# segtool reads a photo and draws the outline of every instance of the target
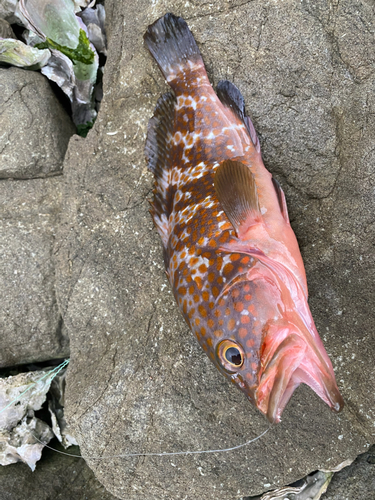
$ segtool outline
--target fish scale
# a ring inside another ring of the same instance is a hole
[[[182,127],[186,112],[190,111],[192,116],[189,122],[200,132],[186,131],[185,136],[178,132],[173,137],[174,153],[172,159],[172,185],[175,177],[178,179],[170,221],[171,229],[169,244],[167,251],[173,257],[168,263],[167,272],[173,287],[175,297],[183,312],[185,318],[204,350],[209,352],[211,359],[215,362],[214,353],[208,348],[213,346],[212,337],[207,333],[212,332],[218,340],[224,338],[223,326],[230,326],[229,331],[233,330],[232,325],[241,325],[241,313],[237,304],[246,304],[244,311],[251,316],[247,308],[251,303],[251,297],[242,290],[237,290],[238,302],[218,300],[219,293],[225,283],[230,282],[241,273],[245,275],[252,260],[245,255],[241,261],[239,253],[231,256],[218,257],[215,250],[235,233],[220,207],[214,191],[214,178],[215,170],[219,165],[216,160],[219,153],[217,143],[213,143],[213,139],[206,139],[211,133],[215,138],[222,137],[221,148],[224,152],[227,143],[236,143],[236,129],[232,127],[232,135],[228,134],[228,122],[225,115],[221,118],[215,108],[217,99],[208,99],[203,94],[207,89],[197,88],[194,106],[184,93],[179,99],[179,87],[174,87],[178,103],[175,109],[175,128]],[[204,118],[217,112],[216,126],[212,125],[205,137],[203,130],[207,127]],[[240,330],[240,336],[245,331],[252,345],[259,349],[259,343],[252,338],[252,328]],[[237,123],[238,130],[244,128],[243,124]],[[249,352],[249,358],[255,357]],[[178,140],[174,139],[178,133]]]
[[[176,300],[187,323],[202,347],[220,372],[240,388],[254,405],[272,422],[278,422],[286,404],[299,383],[307,383],[334,411],[339,411],[344,404],[337,388],[331,363],[316,330],[307,302],[307,288],[304,268],[297,241],[289,223],[284,193],[279,185],[265,168],[261,159],[259,142],[252,122],[245,114],[243,97],[234,85],[226,81],[219,83],[216,94],[210,85],[199,50],[185,20],[167,13],[147,29],[145,41],[173,91],[160,98],[149,124],[145,153],[149,168],[155,175],[154,199],[151,203],[151,212],[157,229],[162,239],[165,267]]]
[[[232,334],[228,337],[235,339],[234,326],[238,327],[238,334],[252,350],[247,353],[248,362],[256,364],[248,375],[255,373],[259,361],[254,354],[260,347],[260,338],[252,335],[253,313],[255,309],[251,302],[250,284],[237,284],[233,300],[227,301],[218,297],[225,283],[231,282],[237,277],[245,274],[255,259],[237,254],[218,257],[216,250],[234,234],[232,226],[221,209],[215,193],[214,184],[215,170],[220,164],[215,160],[222,155],[229,157],[236,155],[227,146],[238,142],[238,133],[243,131],[245,127],[232,113],[231,119],[226,118],[229,111],[222,109],[221,117],[216,109],[218,100],[213,90],[209,98],[202,93],[208,90],[203,87],[196,87],[197,98],[193,101],[184,93],[184,84],[181,89],[174,87],[177,103],[174,109],[175,134],[168,137],[166,143],[173,146],[171,177],[169,196],[174,200],[173,207],[169,216],[169,239],[166,253],[169,257],[166,262],[167,274],[173,286],[174,295],[182,310],[185,319],[203,348],[215,363],[214,353],[209,349],[213,344],[209,331],[219,340],[226,336],[225,326]],[[204,133],[207,128],[207,117],[213,114],[218,118],[211,125],[208,132]],[[193,77],[208,80],[205,75],[198,76]],[[248,148],[252,145],[246,136]]]

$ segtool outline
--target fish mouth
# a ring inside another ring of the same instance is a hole
[[[343,408],[344,403],[336,384],[332,365],[327,355],[323,356],[317,348],[311,346],[297,334],[292,334],[285,338],[278,347],[270,360],[263,369],[258,387],[255,393],[255,403],[257,407],[268,419],[272,423],[280,422],[282,412],[296,389],[302,382],[308,385],[322,400],[328,404],[333,411],[338,412]]]

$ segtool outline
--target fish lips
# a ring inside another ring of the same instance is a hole
[[[303,383],[309,386],[322,400],[326,402],[333,411],[338,412],[342,410],[344,403],[336,384],[331,364],[327,365],[321,362],[311,348],[299,334],[292,334],[283,340],[268,363],[262,370],[259,384],[254,394],[254,398],[249,398],[271,423],[280,423],[282,412],[298,386]]]

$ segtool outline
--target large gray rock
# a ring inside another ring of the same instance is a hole
[[[0,306],[0,330],[1,334],[0,367],[8,366],[65,357],[69,353],[67,336],[62,324],[56,301],[55,288],[55,269],[53,261],[53,251],[56,227],[58,223],[61,206],[61,190],[62,180],[61,176],[50,179],[37,179],[25,181],[13,181],[5,180],[0,183],[0,253],[1,257],[0,276],[1,299]]]
[[[67,416],[91,469],[108,489],[121,499],[226,499],[252,495],[293,482],[312,470],[332,468],[363,451],[373,440],[373,424],[375,415],[373,358],[374,292],[373,212],[375,115],[373,43],[374,11],[367,1],[350,0],[344,3],[292,1],[190,3],[142,0],[135,6],[128,2],[107,2],[109,46],[105,78],[105,96],[97,122],[86,140],[76,138],[70,142],[64,171],[66,184],[64,214],[57,255],[59,304],[71,338],[72,359],[68,374]],[[160,241],[153,227],[146,198],[152,188],[152,176],[146,171],[143,152],[147,124],[159,95],[167,88],[157,67],[141,43],[146,26],[171,9],[188,20],[202,52],[212,83],[227,77],[241,89],[260,136],[265,163],[286,191],[291,219],[305,259],[312,311],[333,363],[346,406],[342,414],[334,415],[305,385],[296,392],[283,415],[283,421],[255,443],[234,452],[199,455],[91,460],[89,456],[108,456],[126,453],[214,449],[240,444],[264,431],[269,426],[246,399],[217,372],[193,339],[177,309],[164,276]]]
[[[39,73],[12,67],[7,69],[0,67],[0,178],[12,178],[23,179],[35,177],[43,177],[61,172],[64,157],[69,139],[75,131],[74,125],[54,94],[47,79]]]

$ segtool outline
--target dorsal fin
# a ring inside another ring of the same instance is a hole
[[[234,84],[227,80],[221,80],[217,86],[216,92],[218,97],[223,104],[228,107],[232,108],[233,112],[244,122],[245,116],[245,103],[242,95],[238,88]]]
[[[156,177],[161,175],[160,169],[169,168],[169,165],[166,165],[168,158],[169,151],[168,142],[169,136],[172,132],[174,123],[174,112],[176,101],[174,95],[170,92],[161,96],[158,100],[155,108],[153,117],[149,121],[148,126],[147,137],[145,147],[145,153],[148,169],[154,173]]]
[[[256,150],[260,153],[260,144],[253,124],[250,118],[246,116],[245,109],[245,103],[242,95],[239,89],[231,82],[226,80],[221,80],[218,84],[216,91],[219,99],[224,105],[232,109],[236,116],[243,122],[247,129],[250,136],[252,142]]]
[[[226,160],[217,168],[214,178],[214,184],[218,199],[226,215],[233,226],[239,238],[242,239],[249,227],[261,221],[261,214],[258,199],[257,189],[254,177],[249,167],[238,161]]]
[[[145,153],[148,169],[155,174],[154,200],[150,203],[152,207],[151,212],[155,223],[164,242],[167,238],[165,220],[169,217],[171,209],[170,174],[171,163],[170,154],[170,144],[174,126],[174,120],[176,99],[172,93],[167,93],[160,97],[155,108],[153,117],[149,120],[147,137],[145,148]]]
[[[289,224],[290,223],[289,219],[288,212],[285,195],[279,183],[276,179],[272,178],[272,182],[276,192],[281,212],[283,216],[285,221]]]

